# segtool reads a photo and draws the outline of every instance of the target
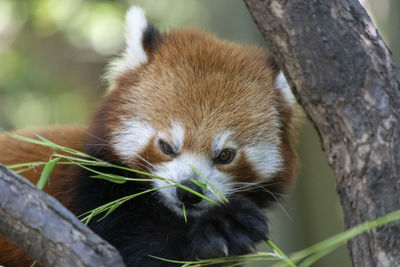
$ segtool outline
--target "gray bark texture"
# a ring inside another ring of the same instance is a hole
[[[297,99],[314,125],[319,134],[323,149],[336,175],[336,183],[344,214],[345,224],[347,228],[400,209],[400,72],[389,50],[366,12],[357,0],[245,0],[246,5],[263,35],[278,65],[282,68]],[[400,266],[400,226],[389,227],[383,227],[355,238],[347,244],[353,266]]]
[[[71,213],[56,200],[42,191],[37,189],[27,180],[13,173],[0,164],[0,231],[4,237],[36,259],[42,267],[51,266],[64,267],[77,266],[111,266],[115,267],[124,266],[122,259],[117,250],[99,237],[83,224]]]

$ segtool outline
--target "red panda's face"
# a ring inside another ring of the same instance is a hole
[[[285,188],[294,178],[296,158],[292,145],[293,114],[295,110],[295,104],[283,76],[260,49],[225,42],[203,32],[186,30],[174,32],[161,36],[153,28],[149,28],[141,11],[133,9],[127,14],[127,47],[124,56],[113,63],[109,76],[112,89],[105,100],[106,112],[100,111],[105,131],[103,135],[112,145],[113,154],[127,166],[147,170],[153,174],[182,184],[218,202],[218,190],[227,198],[250,191],[269,183],[276,183]],[[178,214],[182,214],[182,203],[186,206],[188,214],[195,216],[208,209],[213,204],[175,187],[169,187],[159,190],[160,201]],[[154,178],[153,187],[164,187],[171,184]],[[192,179],[206,184],[210,191],[195,184]]]

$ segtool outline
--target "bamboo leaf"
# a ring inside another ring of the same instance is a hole
[[[60,159],[61,158],[55,158],[51,160],[46,164],[36,185],[37,188],[42,190],[46,184],[55,166]]]
[[[214,190],[210,189],[212,188],[207,187],[207,191],[208,190],[214,194],[219,200],[221,199],[220,197],[227,203],[229,203],[229,201],[215,185],[211,183],[208,179],[203,176],[191,165],[188,166],[200,177],[208,184],[213,188],[214,188]],[[215,190],[218,192],[219,196],[213,191]]]
[[[195,179],[192,179],[191,181],[198,186],[202,188],[207,190],[207,185],[206,184],[199,181]]]
[[[93,175],[89,177],[93,178],[106,180],[110,182],[121,184],[125,183],[128,180],[115,176],[115,177],[110,175],[104,174],[100,174],[96,175]]]
[[[219,204],[218,203],[202,194],[188,187],[178,183],[175,183],[176,186],[181,188],[206,200],[215,205]]]
[[[46,142],[23,136],[10,133],[6,132],[2,132],[2,134],[13,138],[18,140],[27,142],[35,144],[42,145],[48,147],[50,146],[46,143]]]
[[[58,145],[57,145],[51,141],[37,134],[35,136],[38,138],[46,144],[48,145],[48,147],[52,148],[53,150],[57,150],[61,147]]]
[[[186,210],[184,203],[182,205],[183,214],[185,223],[187,223],[187,219]]]
[[[100,221],[106,217],[110,214],[117,208],[122,204],[124,203],[122,202],[118,202],[116,203],[110,207],[106,214],[101,218],[97,221]]]
[[[46,162],[31,162],[27,163],[21,163],[9,165],[6,165],[7,168],[12,169],[24,167],[28,167],[26,166],[33,167],[38,166],[45,165],[48,163]]]
[[[265,240],[266,244],[272,248],[286,264],[291,267],[296,267],[296,264],[283,253],[283,251],[278,248],[272,241],[268,240]]]

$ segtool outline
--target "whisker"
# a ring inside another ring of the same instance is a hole
[[[89,143],[86,145],[95,146],[105,146],[112,147],[108,144],[99,144]]]
[[[103,144],[92,144],[90,145],[95,145],[102,146],[100,145],[106,146],[113,147],[111,143],[106,140],[95,135],[91,133],[87,130],[86,129],[86,133],[91,136],[105,143]],[[147,160],[141,156],[136,153],[132,151],[133,154],[138,158],[147,164],[148,164],[148,166],[142,165],[144,164],[138,165],[145,168],[146,168],[150,167],[149,166],[154,169],[155,169],[154,165],[152,164]]]
[[[86,133],[90,136],[95,138],[101,141],[110,146],[112,145],[108,142],[108,141],[93,134],[87,130],[86,129]]]
[[[255,188],[260,189],[271,195],[277,203],[280,208],[289,219],[292,220],[292,218],[288,212],[283,206],[280,200],[277,196],[280,196],[287,197],[287,195],[279,193],[275,193],[269,190],[264,186],[261,184],[264,182],[233,182],[232,185],[233,190],[228,190],[228,193],[231,194],[243,191],[243,190],[251,188]],[[274,184],[269,182],[269,186]],[[238,187],[237,184],[241,185],[243,186]],[[279,184],[277,183],[273,183],[275,184]]]
[[[271,191],[266,188],[266,187],[261,184],[263,183],[244,183],[246,184],[240,187],[236,187],[239,189],[255,188],[260,189],[268,193],[272,194],[273,193]],[[273,194],[282,197],[288,197],[289,195],[283,193],[279,193],[275,192]],[[276,183],[267,184],[270,185],[279,184],[277,183]]]

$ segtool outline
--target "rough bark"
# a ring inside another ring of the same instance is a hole
[[[336,175],[336,183],[344,214],[346,227],[350,227],[393,211],[400,209],[400,74],[398,66],[394,62],[390,51],[383,41],[368,15],[357,0],[244,0],[278,64],[283,70],[296,97],[313,123],[320,136],[323,148]],[[353,266],[396,266],[400,264],[400,226],[381,228],[353,239],[348,245]]]
[[[117,250],[99,237],[83,224],[71,213],[52,197],[37,189],[27,180],[11,172],[0,164],[0,231],[5,238],[25,251],[39,262],[43,266],[97,266],[124,266],[122,259]]]

